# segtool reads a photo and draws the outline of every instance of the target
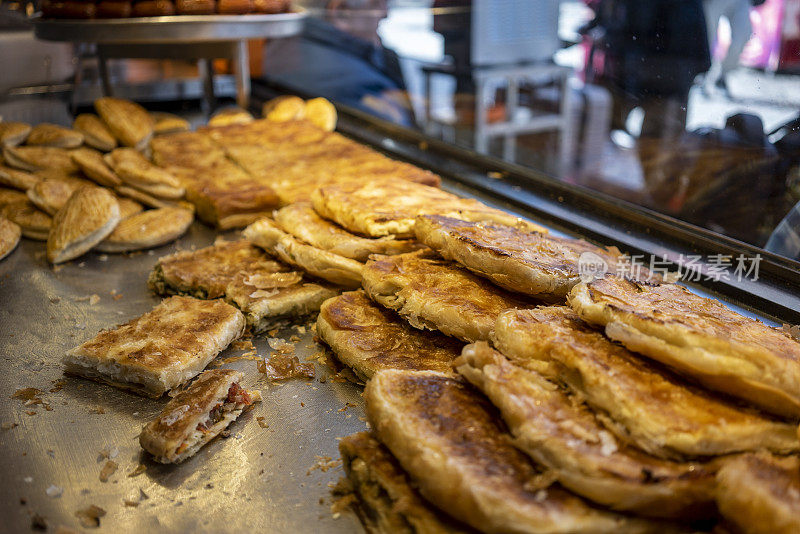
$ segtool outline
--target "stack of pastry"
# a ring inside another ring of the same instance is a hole
[[[245,14],[277,14],[291,11],[291,0],[131,0],[44,0],[41,7],[43,16],[47,18],[86,19],[99,19],[180,15]]]

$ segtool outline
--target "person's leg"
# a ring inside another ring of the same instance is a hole
[[[731,42],[726,56],[721,63],[720,75],[723,80],[727,73],[738,67],[741,54],[752,33],[752,28],[750,20],[750,12],[751,4],[750,0],[737,0],[729,5],[725,13],[726,18],[728,18],[731,30]]]

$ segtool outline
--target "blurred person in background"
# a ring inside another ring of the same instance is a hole
[[[752,33],[752,28],[750,20],[750,7],[763,4],[765,0],[703,0],[703,6],[706,20],[708,41],[713,60],[712,65],[705,79],[703,89],[708,94],[712,88],[721,89],[724,93],[729,94],[726,78],[729,72],[737,68],[739,64],[739,58]],[[723,17],[727,20],[730,30],[730,43],[723,57],[714,57],[715,43],[718,43],[720,22]]]

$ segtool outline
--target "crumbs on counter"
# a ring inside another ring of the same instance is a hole
[[[267,360],[263,359],[259,359],[257,363],[257,368],[260,373],[265,374],[267,378],[274,381],[295,378],[315,378],[315,370],[313,364],[309,363],[300,363],[298,357],[290,354],[278,353],[273,355]]]

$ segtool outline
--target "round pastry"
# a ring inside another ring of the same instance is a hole
[[[253,0],[255,13],[274,14],[287,12],[289,10],[290,2],[289,0]]]
[[[254,8],[253,4],[253,0],[219,0],[217,8],[218,12],[222,14],[245,14],[253,12]]]
[[[166,16],[175,14],[175,6],[171,0],[145,0],[143,1],[137,2],[133,5],[132,16],[137,17],[143,17]]]
[[[185,15],[204,15],[213,14],[216,9],[216,4],[215,0],[176,0],[175,3],[177,13]]]
[[[132,5],[130,1],[108,0],[103,0],[97,5],[96,14],[96,18],[127,18],[131,16],[132,12]]]

